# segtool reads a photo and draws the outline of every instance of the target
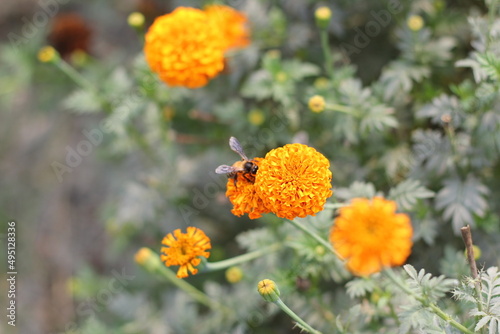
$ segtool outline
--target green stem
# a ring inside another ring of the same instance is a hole
[[[328,110],[336,111],[351,115],[351,116],[355,117],[359,117],[357,111],[352,108],[337,104],[329,103],[325,105],[325,109]]]
[[[328,76],[331,80],[333,77],[333,64],[331,50],[329,44],[328,37],[328,33],[326,29],[321,29],[320,33],[321,43],[324,58],[325,64],[325,68]]]
[[[235,257],[220,261],[214,262],[207,262],[203,268],[202,272],[210,272],[224,269],[247,262],[268,254],[272,252],[276,251],[281,248],[281,243],[277,243],[245,254],[243,254]]]
[[[425,298],[417,294],[402,282],[400,280],[389,267],[383,271],[383,272],[387,278],[388,278],[402,290],[407,294],[411,296],[419,302],[425,307],[431,310],[435,314],[448,323],[452,326],[464,333],[469,334],[474,334],[474,332],[470,330],[460,323],[455,320],[435,304],[430,302]]]
[[[349,204],[341,203],[326,203],[324,206],[325,209],[338,209],[346,206]]]
[[[303,320],[288,307],[282,300],[278,298],[278,300],[274,303],[279,307],[294,320],[300,325],[302,329],[304,329],[310,333],[317,334],[323,334],[313,328]]]
[[[497,0],[492,0],[489,11],[488,16],[489,34],[489,35],[486,41],[486,51],[489,51],[490,44],[491,38],[491,29],[493,25],[495,18],[497,9]]]
[[[290,222],[296,227],[313,238],[337,256],[340,260],[344,260],[342,256],[333,248],[332,244],[317,234],[309,228],[307,228],[297,222],[293,220],[287,220]]]
[[[85,78],[77,71],[66,62],[64,60],[60,59],[59,60],[55,62],[55,65],[71,79],[78,85],[82,88],[93,92],[97,92],[93,84],[90,82]]]

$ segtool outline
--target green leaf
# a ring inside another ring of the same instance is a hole
[[[357,197],[368,198],[372,198],[376,196],[382,196],[382,193],[377,193],[373,184],[372,183],[368,183],[356,181],[347,188],[340,188],[336,190],[335,194],[339,199],[347,201]]]
[[[85,90],[80,90],[75,91],[68,96],[63,102],[64,107],[78,113],[92,113],[101,111],[102,107],[98,96],[93,92]]]
[[[423,186],[420,181],[411,179],[407,179],[399,184],[395,187],[390,189],[389,193],[388,198],[394,200],[398,204],[398,208],[405,211],[409,211],[413,209],[417,203],[418,199],[430,198],[434,196],[434,192],[431,191]]]
[[[456,178],[444,180],[444,187],[438,193],[436,197],[436,208],[440,210],[444,210],[443,215],[444,219],[451,220],[455,233],[459,233],[460,228],[468,224],[474,226],[475,224],[473,214],[483,217],[488,209],[488,203],[484,197],[489,194],[488,188],[482,184],[473,176],[469,175],[465,181]]]
[[[426,105],[416,113],[417,117],[426,118],[431,118],[431,122],[434,124],[443,125],[445,117],[451,117],[451,122],[455,128],[460,126],[465,118],[463,112],[460,107],[459,100],[454,96],[449,96],[444,94],[440,96],[433,99],[432,103]]]

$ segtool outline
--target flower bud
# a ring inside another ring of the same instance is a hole
[[[137,251],[134,257],[135,262],[144,268],[149,272],[153,272],[156,269],[163,266],[159,258],[159,256],[150,249],[145,247],[143,247]]]
[[[243,272],[240,267],[236,266],[235,266],[228,268],[225,273],[226,280],[230,283],[234,284],[235,283],[240,282],[243,277]]]
[[[253,125],[257,126],[261,125],[264,121],[265,120],[265,116],[262,110],[258,109],[252,109],[248,114],[248,121]]]
[[[325,6],[321,6],[316,9],[315,14],[315,18],[317,26],[321,29],[325,29],[327,28],[331,18],[332,13],[330,9],[331,8],[329,8]]]
[[[51,63],[56,61],[59,57],[59,55],[57,51],[51,46],[46,46],[42,48],[39,51],[37,56],[40,62],[47,63]]]
[[[143,14],[139,12],[132,12],[128,17],[127,21],[129,25],[130,26],[134,28],[142,28],[144,24],[145,20],[145,18]]]
[[[278,288],[274,281],[273,281],[269,279],[264,279],[258,283],[258,291],[261,296],[268,302],[275,302],[279,300],[280,293]]]
[[[324,111],[325,107],[325,101],[323,97],[319,95],[315,95],[309,99],[308,106],[310,110],[316,113],[320,113],[320,112]]]
[[[417,15],[412,15],[408,18],[407,22],[407,26],[408,26],[410,30],[415,31],[415,32],[421,30],[424,24],[423,18],[421,16]]]

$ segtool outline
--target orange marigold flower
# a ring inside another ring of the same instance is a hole
[[[378,272],[385,267],[402,265],[411,253],[413,231],[409,217],[405,214],[395,213],[397,206],[395,202],[379,197],[371,199],[359,198],[353,199],[351,204],[340,209],[340,214],[336,219],[330,233],[330,240],[336,250],[347,262],[347,268],[354,274],[360,276],[369,275]]]
[[[161,80],[172,86],[184,86],[190,88],[197,88],[206,85],[209,79],[214,77],[223,70],[225,41],[217,26],[206,13],[198,9],[185,7],[178,7],[171,13],[158,17],[145,35],[145,43],[144,50],[146,59],[153,72],[157,73]]]
[[[226,195],[233,205],[232,213],[237,216],[241,216],[247,213],[250,219],[256,219],[261,217],[261,215],[270,211],[265,208],[263,201],[257,192],[254,183],[250,182],[242,173],[238,173],[237,176],[236,185],[233,178],[228,178]],[[262,158],[254,158],[253,160],[258,166]]]
[[[312,215],[322,210],[327,198],[332,195],[331,186],[332,173],[329,169],[330,164],[327,158],[313,148],[302,144],[288,144],[283,147],[271,150],[260,163],[254,187],[268,210],[282,218],[292,219]]]
[[[218,28],[223,35],[223,39],[225,42],[225,49],[240,47],[245,47],[250,43],[249,38],[249,32],[246,25],[248,20],[244,14],[230,7],[222,5],[209,5],[204,8],[204,10],[218,27]]]
[[[162,240],[161,255],[161,259],[167,267],[173,265],[180,266],[177,272],[177,278],[183,278],[188,277],[188,269],[191,274],[195,274],[199,271],[194,267],[200,264],[201,260],[199,257],[202,256],[208,258],[210,254],[207,250],[211,248],[210,240],[203,231],[195,227],[187,227],[187,233],[182,233],[180,229],[177,229],[172,233],[167,234]]]

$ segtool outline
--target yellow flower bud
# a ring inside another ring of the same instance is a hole
[[[59,58],[58,52],[51,46],[46,46],[42,48],[39,51],[37,56],[39,60],[40,61],[44,63],[54,62],[55,60]]]
[[[132,12],[128,17],[127,21],[130,26],[135,28],[139,28],[143,27],[145,20],[145,18],[143,14],[139,12]]]
[[[319,28],[324,29],[327,27],[330,21],[332,13],[330,9],[331,8],[329,8],[325,6],[321,6],[316,9],[315,14],[316,23]]]
[[[320,112],[324,111],[325,107],[325,101],[323,97],[319,95],[315,95],[309,99],[308,106],[310,110],[316,113],[320,113]]]
[[[286,73],[282,71],[281,71],[276,74],[276,81],[281,83],[285,82],[288,78],[288,77],[287,73]]]
[[[423,18],[421,16],[417,15],[412,15],[408,18],[407,23],[408,28],[413,31],[417,31],[421,30],[424,24]]]
[[[235,283],[240,282],[243,277],[243,273],[240,267],[234,266],[229,268],[228,268],[225,273],[226,280],[230,283],[234,284]]]
[[[257,126],[261,125],[264,121],[265,120],[265,116],[263,112],[261,110],[257,109],[254,109],[250,111],[248,115],[248,121],[252,124],[256,126]]]
[[[136,263],[143,266],[150,257],[151,257],[152,253],[151,249],[145,247],[141,247],[136,253],[134,257]]]
[[[476,245],[473,245],[473,247],[474,259],[477,260],[481,257],[482,253],[481,249]],[[465,257],[467,257],[467,250],[464,251]]]
[[[278,288],[274,281],[273,281],[269,279],[264,279],[258,283],[258,291],[259,293],[264,299],[265,300],[269,302],[275,302],[279,299],[280,293]]]

